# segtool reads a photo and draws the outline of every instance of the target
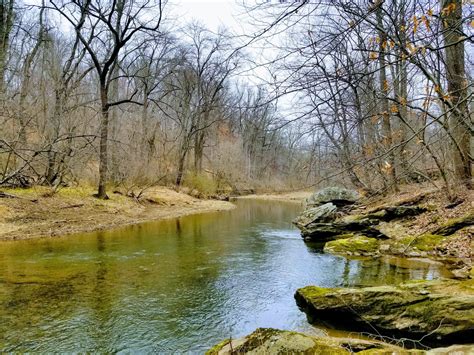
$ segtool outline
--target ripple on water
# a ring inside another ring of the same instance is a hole
[[[242,336],[261,326],[321,333],[309,325],[304,314],[297,309],[293,296],[296,289],[311,284],[326,286],[370,285],[399,282],[412,278],[418,279],[439,277],[443,272],[439,265],[414,263],[407,265],[395,260],[351,260],[322,253],[320,248],[305,243],[290,222],[300,210],[295,204],[248,200],[237,202],[238,209],[220,214],[203,214],[116,230],[63,238],[0,244],[0,352],[47,352],[53,350],[59,352],[202,352],[224,338]]]

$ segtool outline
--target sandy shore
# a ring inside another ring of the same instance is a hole
[[[65,188],[52,195],[50,189],[41,187],[28,189],[2,190],[16,198],[0,198],[0,240],[12,240],[60,236],[77,233],[116,228],[128,225],[201,213],[232,209],[236,206],[229,202],[210,200],[200,200],[184,194],[162,187],[151,188],[138,200],[115,193],[109,193],[110,199],[104,201],[92,197],[94,190],[90,188]]]
[[[298,191],[294,192],[274,194],[255,194],[238,197],[238,199],[256,199],[272,201],[282,201],[298,203],[304,203],[302,202],[314,192],[311,191]]]

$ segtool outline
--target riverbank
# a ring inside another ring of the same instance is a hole
[[[425,189],[419,188],[415,190],[406,190],[402,192],[370,201],[362,198],[354,205],[339,206],[327,201],[311,206],[294,221],[301,230],[303,238],[307,241],[321,244],[325,252],[349,257],[353,256],[378,257],[384,255],[391,255],[408,258],[431,258],[446,263],[457,278],[468,278],[472,269],[474,253],[474,191],[466,191],[459,193],[457,201],[449,201],[442,190]]]
[[[277,193],[271,193],[253,194],[242,196],[236,197],[239,199],[255,199],[269,201],[280,201],[287,202],[302,203],[307,198],[312,195],[313,191],[293,191],[295,192]]]
[[[93,197],[94,189],[91,187],[63,188],[53,193],[50,188],[42,187],[35,187],[27,189],[1,189],[4,194],[0,201],[0,240],[13,240],[60,236],[99,230],[111,229],[124,226],[200,213],[211,212],[232,209],[236,206],[229,202],[212,200],[200,200],[164,187],[154,187],[146,190],[138,197],[139,191],[132,192],[118,191],[109,194],[109,200],[100,200]]]
[[[355,334],[348,339],[335,338],[327,336],[317,337],[306,334],[273,329],[259,329],[242,338],[224,340],[209,350],[207,354],[259,353],[316,353],[323,352],[338,354],[362,353],[445,354],[471,354],[474,350],[472,342],[473,333],[474,277],[473,267],[474,245],[474,191],[461,191],[456,201],[449,201],[442,190],[412,185],[404,187],[402,192],[383,197],[363,198],[355,191],[339,188],[328,188],[317,192],[308,199],[306,210],[294,220],[308,246],[326,254],[337,254],[349,258],[373,260],[395,257],[409,265],[413,259],[445,264],[451,275],[442,277],[425,275],[423,279],[411,278],[401,283],[386,276],[380,285],[360,282],[350,287],[321,287],[319,282],[296,290],[295,298],[298,308],[306,314],[309,323]],[[356,337],[361,334],[379,340],[375,342],[361,341]],[[401,347],[394,349],[393,343]],[[390,344],[379,342],[389,340]]]

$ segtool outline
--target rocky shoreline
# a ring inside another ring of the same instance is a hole
[[[334,188],[329,188],[315,194],[307,201],[307,209],[293,221],[300,230],[305,242],[320,243],[325,252],[346,256],[363,256],[378,257],[384,255],[389,255],[405,257],[422,257],[434,259],[443,262],[452,270],[455,277],[463,279],[472,277],[472,255],[473,243],[474,207],[469,209],[463,214],[455,218],[447,219],[440,223],[435,223],[437,213],[442,213],[439,206],[429,202],[430,193],[422,193],[406,199],[389,204],[384,204],[370,208],[357,206],[358,199],[356,193],[349,190]],[[424,220],[428,214],[432,220],[423,230],[418,231],[417,218]],[[462,248],[455,248],[461,242],[467,245],[468,253]]]
[[[210,350],[208,354],[263,353],[319,353],[342,354],[352,353],[369,354],[383,353],[412,354],[474,354],[474,274],[472,266],[474,209],[470,198],[460,208],[463,202],[441,206],[433,203],[433,192],[424,192],[393,202],[370,207],[359,204],[361,198],[356,191],[339,188],[328,188],[315,193],[306,199],[305,211],[292,222],[298,227],[305,242],[320,246],[325,252],[350,257],[364,257],[397,256],[435,259],[444,263],[452,272],[454,278],[426,281],[411,281],[398,285],[352,288],[326,288],[315,286],[307,286],[296,291],[295,298],[297,305],[307,315],[309,323],[321,323],[332,328],[368,334],[402,345],[402,348],[384,342],[311,336],[299,333],[272,329],[258,329],[253,333],[241,339],[223,341]],[[438,218],[451,213],[449,209],[457,209],[455,218]]]

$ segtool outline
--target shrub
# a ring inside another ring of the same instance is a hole
[[[211,177],[207,175],[202,173],[198,174],[199,173],[194,173],[186,175],[184,180],[183,185],[193,190],[197,190],[201,196],[198,197],[208,197],[213,195],[217,193],[218,185],[216,181]]]

